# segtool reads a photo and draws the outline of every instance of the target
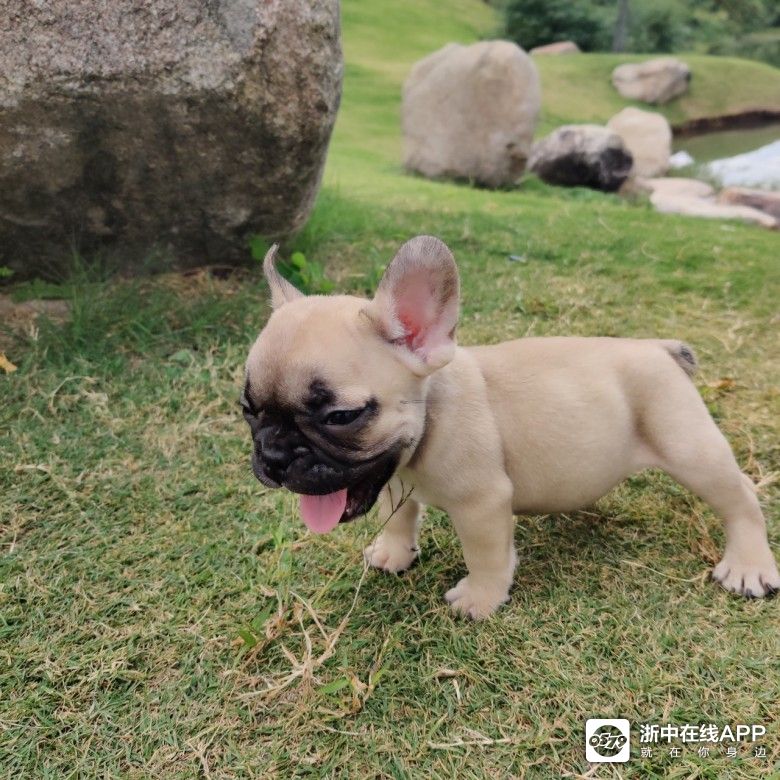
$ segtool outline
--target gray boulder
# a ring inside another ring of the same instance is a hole
[[[5,2],[0,29],[0,264],[34,272],[67,255],[73,243],[84,253],[108,246],[136,260],[154,246],[172,251],[179,264],[234,261],[247,257],[246,237],[253,232],[276,238],[302,226],[315,198],[340,97],[342,70],[337,0],[168,0],[95,3],[90,0],[52,0],[46,3]]]
[[[639,63],[629,63],[618,66],[612,71],[612,84],[622,97],[654,104],[663,104],[687,92],[692,74],[687,64],[673,57],[662,57]]]
[[[570,125],[560,127],[534,145],[528,164],[529,168],[547,183],[565,186],[583,186],[610,192],[618,190],[631,173],[633,159],[620,136],[604,127],[596,125]]]
[[[541,105],[540,81],[534,63],[522,49],[509,41],[488,41],[466,46],[450,44],[417,63],[413,68],[404,86],[402,112],[405,169],[430,178],[466,179],[488,188],[514,184],[524,171]]]

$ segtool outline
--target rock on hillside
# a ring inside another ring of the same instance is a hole
[[[633,161],[631,155],[619,135],[604,127],[596,125],[567,125],[558,128],[549,135],[535,143],[529,162],[529,168],[545,181],[551,184],[566,186],[583,186],[611,192],[619,189],[631,173]]]
[[[450,44],[415,64],[404,86],[402,112],[405,169],[430,178],[466,179],[488,188],[514,184],[524,172],[540,109],[540,84],[535,65],[529,56],[515,44],[507,41],[488,41],[466,46]]]
[[[654,104],[663,104],[687,92],[692,74],[687,64],[675,58],[664,57],[650,60],[640,63],[628,63],[616,67],[612,74],[612,83],[623,98],[632,99]]]
[[[632,107],[627,107],[611,118],[607,124],[607,128],[617,133],[633,156],[634,164],[633,174],[644,177],[655,177],[663,175],[668,170],[671,152],[672,132],[669,123],[663,115]]]

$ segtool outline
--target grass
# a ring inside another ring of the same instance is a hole
[[[690,66],[692,76],[688,93],[666,105],[653,107],[622,98],[611,85],[611,72],[620,63],[642,61],[655,55],[626,55],[607,53],[535,58],[540,73],[543,93],[543,111],[539,131],[545,132],[561,124],[588,122],[604,123],[624,107],[631,105],[663,113],[672,125],[704,117],[730,115],[759,110],[780,111],[780,70],[764,63],[728,57],[716,57],[686,52],[676,55]]]
[[[705,577],[723,545],[720,523],[703,505],[660,473],[639,474],[584,513],[522,519],[517,526],[518,568],[512,602],[490,622],[476,626],[451,616],[441,596],[464,572],[459,546],[445,516],[431,512],[421,538],[421,563],[401,578],[364,572],[360,551],[380,527],[373,515],[322,538],[306,533],[290,495],[265,490],[250,476],[248,438],[236,404],[246,351],[267,314],[264,287],[257,267],[222,280],[208,273],[67,286],[73,314],[65,326],[45,321],[4,337],[4,348],[19,370],[0,380],[0,769],[6,777],[152,778],[313,777],[560,778],[589,772],[582,745],[586,717],[625,716],[633,722],[760,723],[768,727],[766,759],[755,758],[746,746],[731,760],[719,745],[707,759],[689,747],[673,760],[663,748],[640,760],[635,736],[631,764],[598,770],[597,777],[754,778],[780,772],[778,601],[742,602],[711,585]],[[557,190],[530,179],[516,191],[490,192],[403,176],[397,165],[399,81],[413,59],[455,36],[475,40],[492,23],[481,3],[461,0],[445,13],[433,0],[396,4],[343,3],[347,67],[344,102],[316,212],[303,232],[286,248],[325,266],[341,288],[365,291],[399,243],[417,232],[434,232],[450,244],[461,266],[464,294],[461,342],[476,343],[527,334],[605,334],[682,336],[696,346],[703,368],[696,381],[746,471],[760,484],[774,548],[780,548],[776,478],[780,471],[777,235],[756,228],[658,215],[645,206],[582,190]]]

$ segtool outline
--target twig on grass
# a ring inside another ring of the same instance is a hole
[[[338,734],[350,736],[355,736],[362,737],[367,736],[366,732],[360,732],[344,730],[337,729],[323,724],[319,727],[325,731]]]
[[[645,569],[668,579],[686,583],[696,582],[702,578],[702,574],[698,574],[694,577],[690,578],[680,578],[654,569],[638,562],[626,559],[622,559],[621,563],[636,567]]]
[[[468,738],[458,737],[452,741],[440,743],[428,741],[428,748],[436,750],[443,750],[471,746],[489,746],[501,744],[511,744],[514,740],[508,737],[503,737],[496,739],[488,737],[473,729],[464,729]]]
[[[317,679],[315,673],[321,666],[333,656],[339,639],[343,633],[356,606],[358,597],[369,568],[367,561],[364,557],[362,572],[354,593],[350,607],[334,631],[328,634],[315,610],[308,601],[295,592],[290,592],[299,602],[294,609],[294,615],[297,619],[303,634],[305,649],[300,661],[284,644],[280,643],[279,647],[293,668],[287,675],[273,682],[268,682],[263,690],[244,693],[238,698],[247,699],[258,697],[272,699],[278,696],[294,682],[300,680],[309,685]],[[311,636],[303,622],[303,608],[308,613],[321,633],[325,643],[324,650],[316,657]],[[397,505],[393,506],[391,513],[374,535],[373,543],[389,521],[411,496],[413,486],[406,492],[402,483],[402,495]],[[371,678],[377,671],[372,669],[365,692],[367,697],[374,688]],[[378,663],[387,644],[388,636],[378,656]]]
[[[253,698],[259,696],[264,698],[273,699],[281,693],[296,680],[301,678],[309,681],[316,679],[314,673],[318,669],[334,654],[337,642],[344,631],[354,609],[368,569],[367,563],[364,562],[363,572],[357,585],[350,608],[344,616],[335,630],[326,638],[324,651],[315,658],[310,636],[301,623],[305,638],[306,652],[300,661],[281,643],[280,648],[292,665],[292,671],[280,680],[270,684],[264,690],[250,692],[242,695],[238,698]]]
[[[211,775],[207,759],[205,753],[207,746],[199,745],[194,748],[195,752],[200,761],[203,774],[206,780],[210,780]]]
[[[561,774],[563,778],[572,778],[575,780],[589,780],[594,777],[599,769],[600,768],[598,764],[595,764],[584,774],[565,771]]]

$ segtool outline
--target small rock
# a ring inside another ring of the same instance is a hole
[[[720,202],[723,192],[716,202],[715,192],[712,186],[699,180],[675,177],[663,177],[637,180],[650,194],[650,201],[657,211],[664,213],[671,213],[708,218],[737,219],[758,224],[770,228],[777,228],[778,220],[770,213],[751,207],[752,204]],[[759,191],[758,195],[773,195]],[[776,199],[780,206],[780,193]],[[737,197],[726,194],[726,198]]]
[[[607,128],[618,133],[634,159],[633,174],[644,177],[654,177],[662,175],[668,170],[671,151],[672,130],[666,118],[660,114],[632,107],[627,107],[611,118],[607,124]]]
[[[509,41],[488,41],[466,46],[450,44],[415,64],[403,88],[402,121],[404,140],[404,165],[406,169],[430,178],[466,179],[489,188],[515,184],[525,170],[541,105],[540,82],[534,63],[522,49]]]
[[[618,66],[612,71],[612,84],[623,97],[654,104],[663,104],[687,92],[692,74],[687,64],[675,58],[665,57],[646,61],[642,63],[629,63]]]
[[[721,190],[716,201],[723,204],[748,206],[762,211],[780,221],[780,192],[732,187]]]
[[[687,151],[681,150],[671,155],[669,159],[669,169],[678,169],[687,167],[694,164],[695,160]]]
[[[661,177],[657,178],[642,179],[642,183],[647,187],[652,194],[657,194],[664,197],[682,197],[707,198],[714,195],[714,188],[706,182],[694,179],[677,177]]]
[[[547,183],[566,186],[583,186],[610,192],[618,190],[630,174],[633,162],[632,157],[619,135],[604,127],[596,125],[566,125],[558,128],[549,135],[534,144],[528,167]]]
[[[574,41],[564,41],[556,42],[545,45],[535,47],[530,50],[530,55],[560,55],[580,53],[581,51],[579,47]]]
[[[764,227],[777,229],[780,225],[780,193],[773,193],[751,190],[742,190],[735,188],[721,192],[716,199],[713,187],[705,182],[693,179],[677,177],[659,177],[661,178],[635,179],[636,185],[650,194],[650,201],[656,210],[662,213],[670,213],[716,219],[735,219],[758,224]],[[760,202],[766,209],[755,208]]]
[[[669,159],[672,149],[672,129],[664,116],[651,111],[644,111],[640,108],[625,108],[607,121],[607,128],[618,134],[634,159],[633,173],[637,176],[662,176],[669,169]]]
[[[656,210],[662,213],[667,213],[715,219],[734,219],[754,223],[769,228],[778,228],[778,222],[775,218],[764,212],[747,206],[735,205],[725,205],[717,203],[712,199],[681,195],[667,195],[656,192],[651,195],[650,200]]]

